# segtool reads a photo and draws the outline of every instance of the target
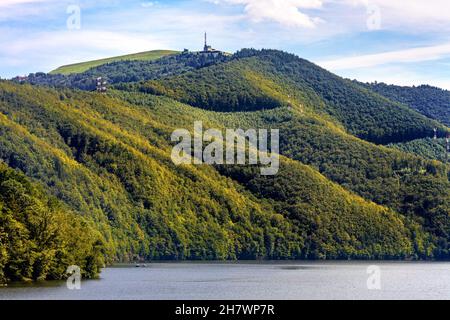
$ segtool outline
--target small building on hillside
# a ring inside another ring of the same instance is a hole
[[[215,57],[219,56],[220,55],[224,54],[222,51],[211,48],[213,47],[207,44],[207,33],[205,32],[204,46],[203,51],[199,51],[198,53],[200,54],[207,55],[211,55]]]

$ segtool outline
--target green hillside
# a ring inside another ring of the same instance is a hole
[[[444,165],[436,161],[427,161],[422,158],[366,142],[350,135],[333,122],[308,110],[304,106],[295,102],[291,97],[291,104],[287,107],[255,112],[223,113],[199,111],[183,127],[191,127],[194,120],[211,121],[211,118],[229,128],[280,128],[280,151],[282,155],[311,166],[329,179],[366,199],[388,207],[424,225],[433,233],[438,233],[446,239],[449,233],[441,234],[441,227],[448,228],[450,224],[449,210],[450,206],[449,190],[450,186]],[[124,92],[119,95],[136,104],[148,105],[155,96]],[[157,117],[166,117],[171,123],[185,117],[185,109],[166,115],[163,107]],[[446,253],[449,247],[445,244],[442,250]],[[446,254],[439,251],[437,255]],[[442,239],[442,243],[447,243],[446,240]],[[228,171],[222,171],[223,175]]]
[[[432,119],[437,120],[450,127],[450,91],[430,86],[425,85],[414,87],[409,87],[389,85],[382,83],[373,83],[371,84],[363,84],[363,85],[380,94],[394,101],[397,101],[409,106],[415,110]]]
[[[450,259],[450,166],[435,157],[427,157],[420,152],[429,152],[427,139],[438,126],[441,135],[449,130],[445,125],[424,116],[405,105],[382,96],[361,85],[338,77],[298,57],[274,50],[244,50],[232,56],[213,59],[198,55],[175,55],[152,61],[121,61],[97,67],[80,74],[70,76],[38,74],[30,77],[31,84],[0,81],[0,158],[6,172],[21,171],[22,180],[42,191],[34,196],[42,203],[51,198],[93,229],[95,242],[74,244],[72,252],[89,249],[89,266],[99,266],[101,262],[149,260],[322,259]],[[174,129],[183,128],[193,131],[194,121],[202,121],[205,128],[271,128],[280,130],[281,169],[275,176],[262,176],[258,167],[239,165],[175,165],[170,158],[173,145],[170,138]],[[0,241],[0,273],[4,279],[62,277],[61,271],[39,272],[39,264],[14,265],[11,245]],[[106,94],[79,90],[89,90],[90,81],[98,74],[107,77],[112,85]],[[10,200],[5,198],[0,204],[0,213],[5,207],[8,220],[23,221],[23,212]],[[40,217],[42,212],[33,205],[27,210],[28,215]],[[53,244],[57,249],[65,246],[63,233]],[[34,248],[35,237],[24,248]],[[76,232],[82,232],[85,228],[75,224]],[[413,141],[425,141],[425,147]]]
[[[107,258],[122,261],[141,259],[174,259],[337,258],[398,258],[415,256],[430,257],[433,253],[433,238],[418,223],[387,208],[368,202],[326,179],[315,170],[293,160],[283,159],[281,174],[273,181],[267,179],[265,191],[252,188],[262,183],[250,183],[230,173],[207,166],[190,166],[176,167],[170,159],[169,135],[173,128],[190,124],[194,119],[205,118],[205,126],[221,127],[219,115],[177,103],[169,99],[145,95],[145,105],[135,105],[118,98],[125,93],[117,92],[117,98],[67,90],[59,92],[49,89],[41,89],[2,82],[0,86],[1,158],[11,167],[21,170],[68,206],[93,223],[103,236],[107,250]],[[255,171],[244,173],[253,179],[261,179]],[[130,99],[136,98],[143,102],[142,97],[131,94]],[[227,121],[238,121],[239,116]],[[284,192],[283,196],[273,192]]]
[[[230,59],[229,56],[224,55],[217,57],[198,55],[193,52],[188,54],[183,54],[167,55],[161,58],[154,60],[128,60],[112,62],[95,67],[81,73],[65,75],[61,74],[48,74],[40,72],[29,74],[25,82],[36,85],[40,85],[51,86],[59,88],[75,88],[90,91],[95,91],[97,83],[97,77],[102,77],[107,81],[108,85],[119,85],[171,76],[183,73],[192,70],[215,64],[224,62]],[[15,82],[22,83],[23,80],[15,78]]]
[[[427,159],[437,160],[445,163],[446,157],[446,142],[444,138],[439,138],[435,140],[432,138],[424,138],[410,141],[402,143],[398,143],[389,145],[389,146],[405,152],[415,154]]]
[[[7,167],[4,163],[0,162],[0,284],[9,281],[20,281],[54,279],[62,279],[69,265],[80,265],[83,277],[88,278],[96,277],[104,263],[104,240],[101,234],[94,229],[93,225],[80,216],[71,211],[65,206],[55,199],[48,197],[41,187],[31,182],[22,174]]]
[[[293,101],[315,112],[332,118],[352,134],[369,141],[383,144],[406,141],[431,136],[435,126],[443,133],[449,130],[441,124],[431,120],[404,105],[390,101],[352,82],[341,78],[307,61],[290,54],[273,50],[243,50],[236,54],[231,61],[187,72],[180,75],[149,81],[141,86],[140,91],[169,96],[178,100],[201,108],[219,111],[241,111],[272,108],[282,104],[287,105]]]
[[[73,74],[82,73],[92,68],[100,66],[106,64],[119,61],[135,61],[133,60],[148,61],[154,60],[168,55],[177,54],[177,51],[167,50],[155,50],[153,51],[143,52],[139,53],[120,56],[102,59],[84,62],[62,66],[50,72],[50,74],[61,74],[66,75]]]

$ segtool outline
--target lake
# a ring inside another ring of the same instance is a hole
[[[169,299],[308,299],[450,299],[450,263],[430,262],[302,262],[223,262],[149,263],[142,267],[131,265],[119,265],[104,269],[99,280],[82,280],[80,290],[68,290],[65,281],[48,281],[35,284],[14,283],[0,289],[0,299],[150,299],[154,300]]]

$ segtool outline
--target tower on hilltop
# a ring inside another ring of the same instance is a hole
[[[221,56],[227,56],[228,54],[219,50],[212,48],[212,46],[208,45],[207,33],[205,31],[204,38],[204,47],[202,51],[197,52],[197,54],[204,55],[204,56],[213,57],[215,58]]]
[[[212,47],[207,44],[207,34],[205,31],[204,38],[204,47],[203,52],[211,52],[216,50],[212,49]]]

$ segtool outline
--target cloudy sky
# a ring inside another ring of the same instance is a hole
[[[342,76],[363,81],[380,81],[403,85],[416,85],[425,83],[450,89],[450,1],[446,0],[223,0],[173,0],[169,1],[131,0],[0,0],[0,77],[6,78],[38,71],[46,72],[65,64],[129,53],[158,49],[200,49],[203,44],[203,31],[208,32],[211,45],[217,49],[232,52],[244,47],[283,49],[312,61]]]

